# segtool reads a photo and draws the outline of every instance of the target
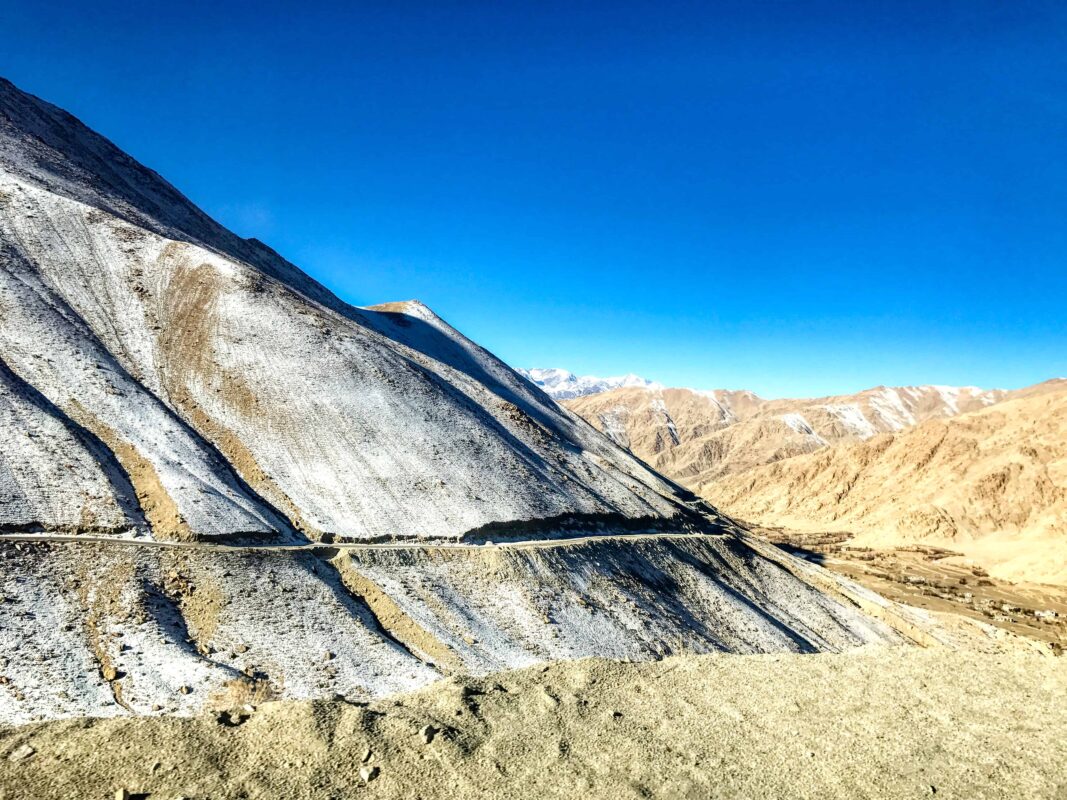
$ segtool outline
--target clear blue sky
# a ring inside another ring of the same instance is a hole
[[[674,386],[749,388],[768,396],[814,395],[886,384],[933,382],[1016,387],[1067,372],[1067,5],[1061,2],[624,3],[170,3],[59,3],[0,0],[0,75],[65,108],[167,178],[237,233],[261,238],[351,302],[362,304],[417,297],[510,363],[604,374],[633,371]]]

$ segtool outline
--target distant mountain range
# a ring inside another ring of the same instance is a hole
[[[618,388],[638,388],[661,389],[662,385],[645,379],[633,374],[614,377],[579,376],[562,369],[545,369],[533,368],[528,370],[519,368],[515,371],[540,388],[557,401],[575,398],[603,392]]]
[[[798,531],[847,530],[858,534],[854,543],[871,546],[932,544],[958,551],[984,565],[991,573],[1008,579],[1067,584],[1067,380],[1054,380],[1005,394],[995,405],[949,417],[939,415],[901,430],[859,440],[845,440],[828,447],[733,474],[703,486],[701,493],[736,516]]]
[[[1067,432],[1062,419],[1067,410],[1067,381],[1055,380],[1017,391],[934,385],[873,388],[853,394],[818,398],[766,400],[749,391],[670,389],[637,378],[638,386],[611,388],[562,399],[562,403],[619,444],[727,513],[758,524],[807,530],[846,531],[861,534],[861,540],[895,545],[918,541],[946,546],[975,557],[1004,578],[1067,583]],[[596,379],[575,378],[570,384],[597,387]],[[531,370],[534,375],[557,371]]]

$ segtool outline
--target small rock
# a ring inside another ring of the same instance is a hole
[[[323,653],[323,661],[329,661],[335,658],[335,653],[328,650]]]
[[[359,773],[362,780],[366,783],[368,783],[378,777],[380,771],[377,766],[364,766],[360,768]]]
[[[219,724],[234,727],[241,725],[250,718],[251,714],[243,707],[241,708],[229,709],[216,712],[215,718]]]
[[[114,797],[115,797],[115,800],[130,800],[132,794],[125,788],[116,790]]]
[[[9,761],[16,762],[24,761],[34,755],[36,751],[31,745],[24,743],[15,749],[8,757]]]
[[[373,757],[373,753],[371,749],[367,748],[364,752],[361,760],[364,764],[370,761]]]
[[[192,688],[187,685],[183,685],[179,687],[179,692],[184,695],[188,695],[192,692]]]
[[[233,648],[236,653],[241,654],[248,652],[249,648],[246,644],[238,644]]]
[[[102,674],[105,680],[110,681],[114,681],[117,677],[118,673],[115,667],[111,665],[107,665],[102,668]]]
[[[436,727],[430,724],[427,724],[420,729],[419,733],[424,743],[430,745],[439,731]]]

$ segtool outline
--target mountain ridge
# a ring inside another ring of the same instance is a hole
[[[1012,391],[940,386],[877,387],[852,395],[802,400],[764,400],[745,396],[745,408],[733,408],[728,394],[677,389],[650,391],[623,388],[563,402],[566,406],[658,470],[671,476],[725,512],[753,524],[809,532],[855,533],[857,546],[908,547],[919,542],[968,554],[996,575],[1011,580],[1063,583],[1067,574],[1045,556],[1062,551],[1067,522],[1062,509],[1067,480],[1054,454],[1059,411],[1050,403],[1066,393],[1067,380],[1053,379]],[[963,456],[981,453],[984,472]],[[1012,431],[1016,440],[1006,442],[1003,431]],[[926,467],[926,452],[937,469]]]
[[[827,447],[838,441],[869,438],[883,432],[900,430],[927,419],[948,416],[994,404],[1008,395],[1002,390],[929,385],[898,387],[879,386],[853,394],[804,399],[765,399],[747,390],[703,390],[651,387],[613,389],[560,401],[621,446],[625,447],[659,470],[670,474],[699,493],[701,484],[758,465]]]
[[[945,419],[933,418],[916,426],[762,466],[720,480],[704,488],[707,495],[741,518],[803,531],[850,531],[857,546],[897,546],[921,543],[953,550],[982,564],[991,574],[1008,579],[1062,584],[1067,582],[1067,381],[1051,380],[1017,391],[993,406]]]

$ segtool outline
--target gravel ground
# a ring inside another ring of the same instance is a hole
[[[861,650],[842,655],[687,656],[640,664],[591,659],[498,673],[483,679],[447,679],[416,692],[363,705],[342,701],[264,703],[250,710],[185,718],[165,717],[66,720],[0,730],[0,798],[110,798],[123,790],[148,798],[442,798],[843,797],[1067,798],[1067,660],[1024,652],[984,653],[902,647]]]

